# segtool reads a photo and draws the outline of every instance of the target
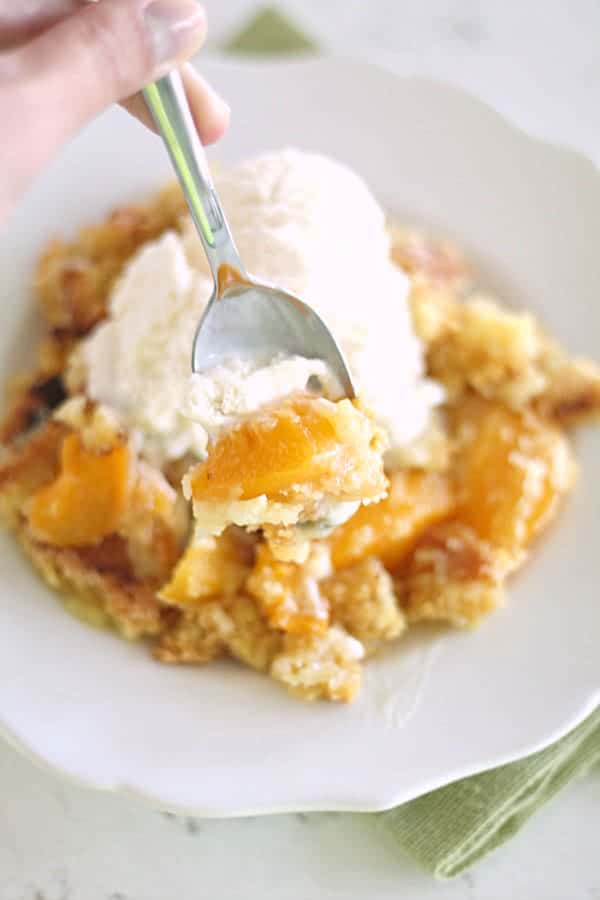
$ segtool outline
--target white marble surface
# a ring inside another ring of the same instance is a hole
[[[347,900],[434,900],[506,900],[510,897],[532,900],[592,900],[600,898],[600,866],[598,862],[598,831],[600,824],[600,772],[571,785],[554,803],[544,808],[512,842],[452,883],[436,883],[400,851],[390,835],[377,831],[370,816],[294,816],[226,821],[174,819],[127,799],[87,791],[64,783],[3,747],[0,751],[0,900],[332,900],[343,897]]]
[[[420,900],[441,896],[450,900],[504,900],[508,896],[539,900],[600,900],[598,837],[600,830],[600,771],[568,787],[554,802],[540,811],[518,837],[451,884],[436,884],[399,851],[391,836],[377,831],[369,817],[299,816],[219,822],[173,819],[128,799],[93,793],[65,783],[0,744],[0,900],[253,900],[326,900],[339,897],[375,900],[402,897]],[[504,3],[495,0],[424,0],[420,4],[388,0],[290,0],[279,5],[293,14],[327,48],[340,52],[377,54],[400,71],[443,77],[480,95],[530,131],[574,145],[600,161],[600,5],[597,0],[528,0]],[[215,44],[223,40],[260,5],[251,0],[205,0]]]

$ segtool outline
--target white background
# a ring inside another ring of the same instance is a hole
[[[570,786],[504,847],[452,884],[437,884],[401,853],[391,836],[378,831],[369,817],[295,816],[222,822],[174,819],[125,798],[97,794],[66,784],[0,745],[0,900],[275,900],[304,900],[338,898],[366,900],[446,898],[453,900],[504,900],[509,896],[531,900],[600,900],[600,771]],[[281,5],[329,51],[382,55],[399,70],[443,77],[482,96],[530,131],[574,145],[600,160],[600,2],[596,0],[420,0],[289,0]],[[206,0],[213,44],[222,43],[260,5],[250,0]]]

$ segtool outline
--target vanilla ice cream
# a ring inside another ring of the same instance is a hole
[[[424,378],[422,348],[412,329],[408,305],[409,279],[391,263],[384,213],[362,179],[346,166],[320,155],[291,149],[267,154],[217,174],[215,180],[244,265],[253,274],[293,292],[312,305],[330,326],[346,355],[360,393],[388,431],[392,448],[402,447],[419,437],[429,422],[431,409],[441,398],[440,387]],[[327,380],[322,362],[281,358],[251,366],[241,360],[199,376],[190,376],[191,350],[195,329],[213,288],[207,261],[190,220],[181,236],[169,233],[143,247],[131,261],[111,296],[109,316],[84,342],[82,352],[89,396],[114,408],[127,428],[139,435],[148,455],[160,460],[177,457],[188,451],[203,455],[210,436],[269,401],[305,386],[311,375]]]

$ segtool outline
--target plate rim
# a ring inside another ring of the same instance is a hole
[[[577,726],[600,705],[600,685],[580,705],[551,732],[547,732],[534,741],[525,741],[526,747],[502,754],[478,764],[468,764],[435,777],[424,779],[413,788],[396,791],[390,786],[386,799],[380,798],[369,805],[363,801],[316,806],[312,801],[304,807],[298,803],[288,804],[282,803],[238,810],[222,810],[197,804],[183,806],[172,803],[145,786],[131,784],[125,779],[105,785],[95,781],[92,775],[81,777],[55,761],[51,761],[28,740],[16,733],[0,713],[0,736],[37,765],[52,770],[73,783],[87,787],[123,794],[157,807],[177,812],[213,818],[224,818],[297,812],[335,811],[346,812],[382,812],[449,783],[525,757],[544,749]],[[404,83],[426,84],[469,100],[472,104],[485,110],[507,129],[526,141],[535,145],[540,152],[568,159],[569,165],[584,166],[595,179],[600,175],[600,166],[594,159],[577,149],[531,133],[473,93],[437,78],[400,74],[381,61],[353,56],[339,55],[298,60],[278,59],[236,59],[220,54],[211,54],[201,58],[208,68],[225,66],[230,69],[248,70],[257,68],[271,70],[290,69],[301,71],[314,68],[323,69],[344,65],[356,68],[374,68],[394,79]]]
[[[127,797],[152,809],[177,815],[220,820],[265,816],[288,815],[299,813],[338,813],[374,815],[384,813],[427,794],[464,779],[480,775],[505,765],[526,759],[546,749],[569,734],[600,708],[600,689],[587,703],[583,703],[566,725],[560,726],[537,741],[527,741],[527,750],[517,750],[495,757],[492,761],[458,767],[449,773],[424,779],[412,787],[397,792],[392,799],[376,800],[371,803],[363,802],[341,802],[319,806],[309,801],[305,806],[299,803],[265,805],[231,810],[197,804],[185,805],[167,800],[147,787],[134,786],[125,780],[106,785],[94,781],[91,776],[77,775],[61,764],[50,761],[14,732],[0,718],[0,739],[39,769],[55,775],[76,787]]]

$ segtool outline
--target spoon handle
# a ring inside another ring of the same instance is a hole
[[[235,245],[211,177],[205,152],[195,127],[181,78],[178,72],[173,71],[157,81],[146,86],[143,90],[144,99],[159,132],[167,148],[208,259],[216,286],[219,281],[219,269],[225,263],[243,276],[246,274]]]

